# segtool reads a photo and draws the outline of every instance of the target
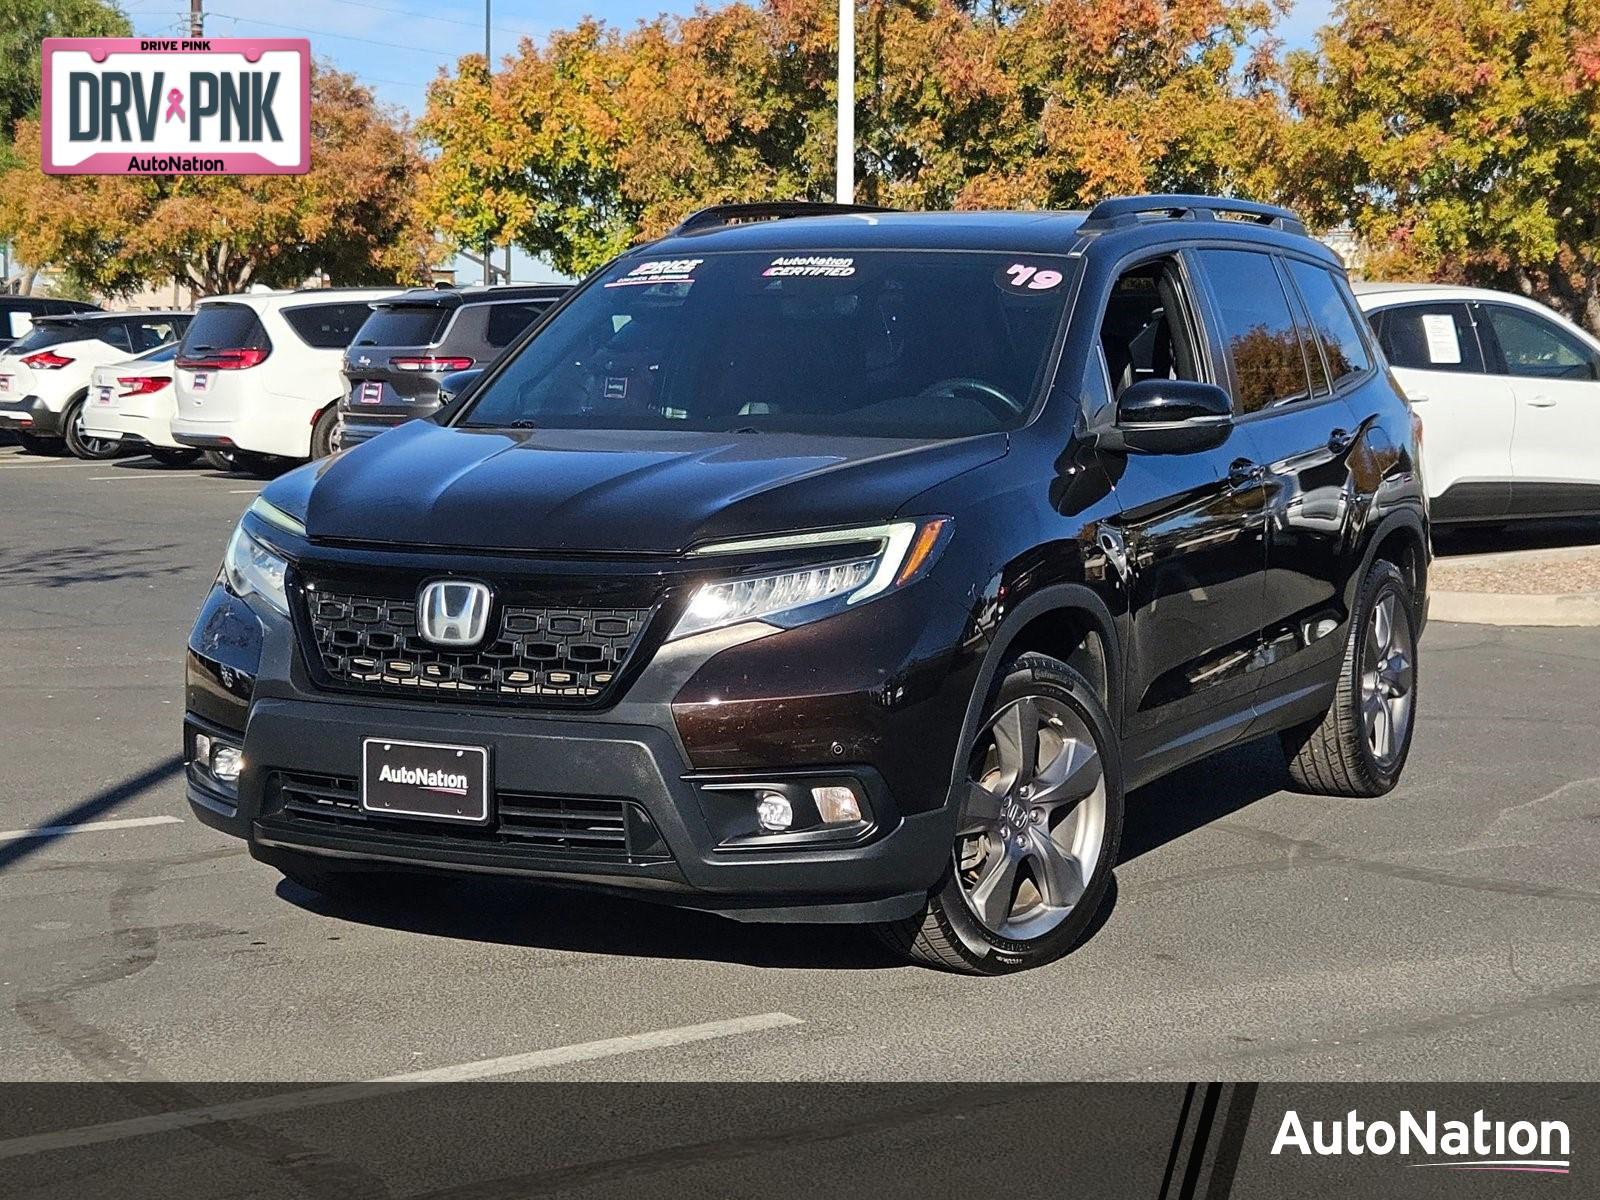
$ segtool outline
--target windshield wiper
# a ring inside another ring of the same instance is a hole
[[[508,423],[508,428],[517,429],[536,429],[539,427],[536,422],[529,418],[519,418]]]

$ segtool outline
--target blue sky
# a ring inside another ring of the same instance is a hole
[[[459,56],[483,50],[484,0],[258,0],[204,0],[207,34],[220,37],[306,36],[316,55],[355,75],[374,89],[380,100],[416,116],[424,105],[426,85],[441,67],[452,67]],[[522,36],[541,39],[555,29],[571,27],[587,13],[622,26],[666,12],[691,12],[696,5],[687,0],[490,0],[494,57],[513,52]],[[188,0],[121,0],[139,35],[179,34],[187,29]],[[1291,45],[1306,45],[1316,28],[1326,20],[1332,0],[1299,0],[1280,26],[1280,35]],[[517,279],[549,278],[550,270],[518,253],[512,262]]]

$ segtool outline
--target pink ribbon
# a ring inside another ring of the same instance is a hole
[[[168,95],[169,104],[165,115],[164,122],[170,121],[175,117],[181,121],[187,119],[182,106],[183,94],[180,89],[173,88]]]

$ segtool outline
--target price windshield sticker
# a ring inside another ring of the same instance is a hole
[[[639,263],[621,277],[607,282],[603,286],[607,288],[674,283],[685,284],[693,282],[695,269],[703,263],[704,259],[689,259],[655,260]]]

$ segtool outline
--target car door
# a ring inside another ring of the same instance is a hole
[[[1487,302],[1482,306],[1494,344],[1494,358],[1515,396],[1515,424],[1510,447],[1511,484],[1509,513],[1520,518],[1600,512],[1600,348],[1571,326],[1530,308]]]
[[[1121,563],[1129,598],[1124,721],[1129,779],[1136,782],[1237,738],[1249,724],[1255,681],[1250,671],[1259,641],[1264,598],[1263,488],[1259,479],[1232,470],[1234,464],[1254,462],[1254,443],[1236,426],[1212,449],[1187,453],[1107,455],[1120,513],[1109,529],[1108,556]],[[1227,385],[1222,347],[1203,319],[1186,257],[1175,253],[1124,267],[1099,303],[1103,351],[1090,370],[1104,372],[1103,386],[1113,397],[1137,381],[1159,377],[1195,379]]]
[[[1487,336],[1478,306],[1464,300],[1439,300],[1384,305],[1369,311],[1369,318],[1394,376],[1421,420],[1423,479],[1430,498],[1431,515],[1437,523],[1492,519],[1509,512],[1512,475],[1512,447],[1518,407],[1510,380],[1503,373],[1491,373],[1482,343]]]

